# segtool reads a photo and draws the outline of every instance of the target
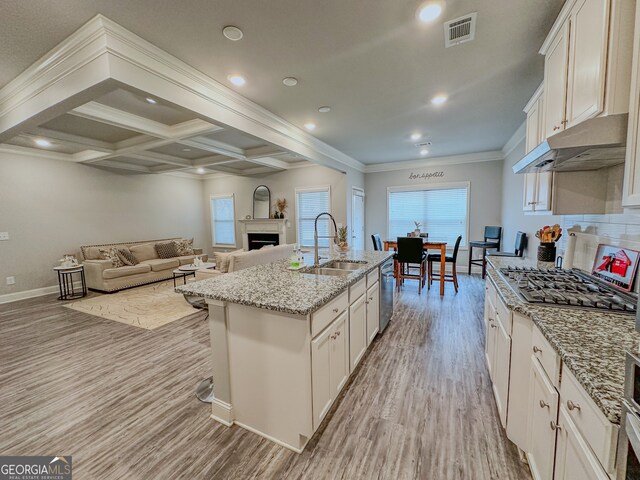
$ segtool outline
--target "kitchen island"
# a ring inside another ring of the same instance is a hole
[[[208,305],[211,343],[211,363],[214,391],[212,418],[228,426],[235,424],[300,453],[328,412],[378,332],[380,321],[380,283],[394,280],[380,277],[380,266],[392,258],[393,252],[374,252],[354,251],[345,256],[330,255],[320,267],[335,267],[317,271],[310,268],[290,272],[287,260],[257,266],[179,287],[175,290],[186,295],[204,298]]]

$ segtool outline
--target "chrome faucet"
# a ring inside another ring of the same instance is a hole
[[[327,212],[323,212],[318,215],[315,219],[314,228],[314,267],[318,267],[320,258],[319,255],[319,251],[318,238],[333,238],[335,243],[337,243],[338,234],[335,220],[331,214]],[[322,215],[326,215],[330,217],[333,223],[334,229],[334,236],[329,235],[325,236],[318,236],[318,230],[317,223],[318,225],[318,220]]]

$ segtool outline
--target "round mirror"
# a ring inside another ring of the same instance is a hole
[[[253,196],[253,219],[266,219],[270,218],[270,191],[268,187],[264,185],[259,185],[255,190]]]

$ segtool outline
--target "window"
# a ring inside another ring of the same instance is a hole
[[[414,220],[421,223],[421,232],[428,233],[430,241],[443,241],[453,247],[458,236],[462,236],[461,246],[467,246],[468,220],[468,201],[469,183],[464,183],[418,187],[392,187],[388,189],[388,239],[395,239],[415,230]]]
[[[212,241],[213,245],[224,245],[235,246],[235,223],[234,200],[233,194],[227,195],[211,196],[211,211]]]
[[[314,246],[314,225],[316,216],[323,212],[330,212],[330,186],[325,187],[305,188],[300,188],[296,189],[296,211],[297,235],[298,243],[302,246]],[[325,236],[329,235],[329,228],[330,218],[325,216],[318,221],[318,232],[319,236]],[[329,239],[325,238],[320,238],[318,244],[322,247],[329,247]]]

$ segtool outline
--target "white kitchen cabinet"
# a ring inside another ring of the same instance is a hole
[[[565,124],[567,128],[599,114],[604,108],[605,72],[607,53],[610,0],[578,0],[572,10],[569,18],[570,26],[570,39],[568,65],[566,119]]]
[[[635,208],[640,207],[640,143],[638,139],[640,131],[640,28],[637,28],[635,33],[633,45],[633,60],[629,114],[629,118],[623,187],[622,204],[625,207]],[[640,7],[636,15],[636,24],[640,26]]]
[[[521,449],[526,452],[528,448],[528,416],[530,400],[529,394],[530,383],[532,331],[533,323],[531,318],[513,311],[513,324],[511,336],[511,352],[509,382],[508,409],[508,415],[506,429],[507,437]]]
[[[349,333],[350,355],[350,360],[351,370],[353,371],[360,361],[366,351],[368,342],[367,329],[367,314],[365,301],[366,295],[362,295],[350,306],[349,313]]]
[[[563,129],[565,122],[566,95],[567,89],[569,21],[565,21],[557,33],[545,55],[544,80],[544,112],[543,131],[546,139]]]
[[[510,362],[511,358],[511,338],[508,334],[503,325],[502,320],[498,314],[495,324],[495,353],[493,383],[493,389],[500,420],[503,428],[506,428],[507,420],[507,415],[509,387]]]
[[[559,393],[548,379],[539,361],[532,355],[531,360],[531,377],[529,415],[529,449],[527,456],[533,478],[537,480],[551,480],[553,475],[556,439],[556,428]]]
[[[348,313],[344,312],[311,342],[312,378],[313,413],[313,425],[316,430],[346,382],[349,375],[349,357],[348,339],[346,326]]]
[[[366,298],[366,308],[367,330],[367,345],[371,344],[371,343],[379,331],[379,307],[380,309],[379,300],[379,282],[377,282],[367,289]]]
[[[562,404],[559,411],[559,417],[557,425],[557,445],[555,461],[555,480],[610,480],[608,476],[599,462],[569,416],[568,412]]]
[[[494,367],[496,351],[496,345],[497,327],[496,322],[495,307],[489,297],[490,296],[486,296],[485,301],[486,333],[485,331],[485,357],[490,378],[494,380]]]

